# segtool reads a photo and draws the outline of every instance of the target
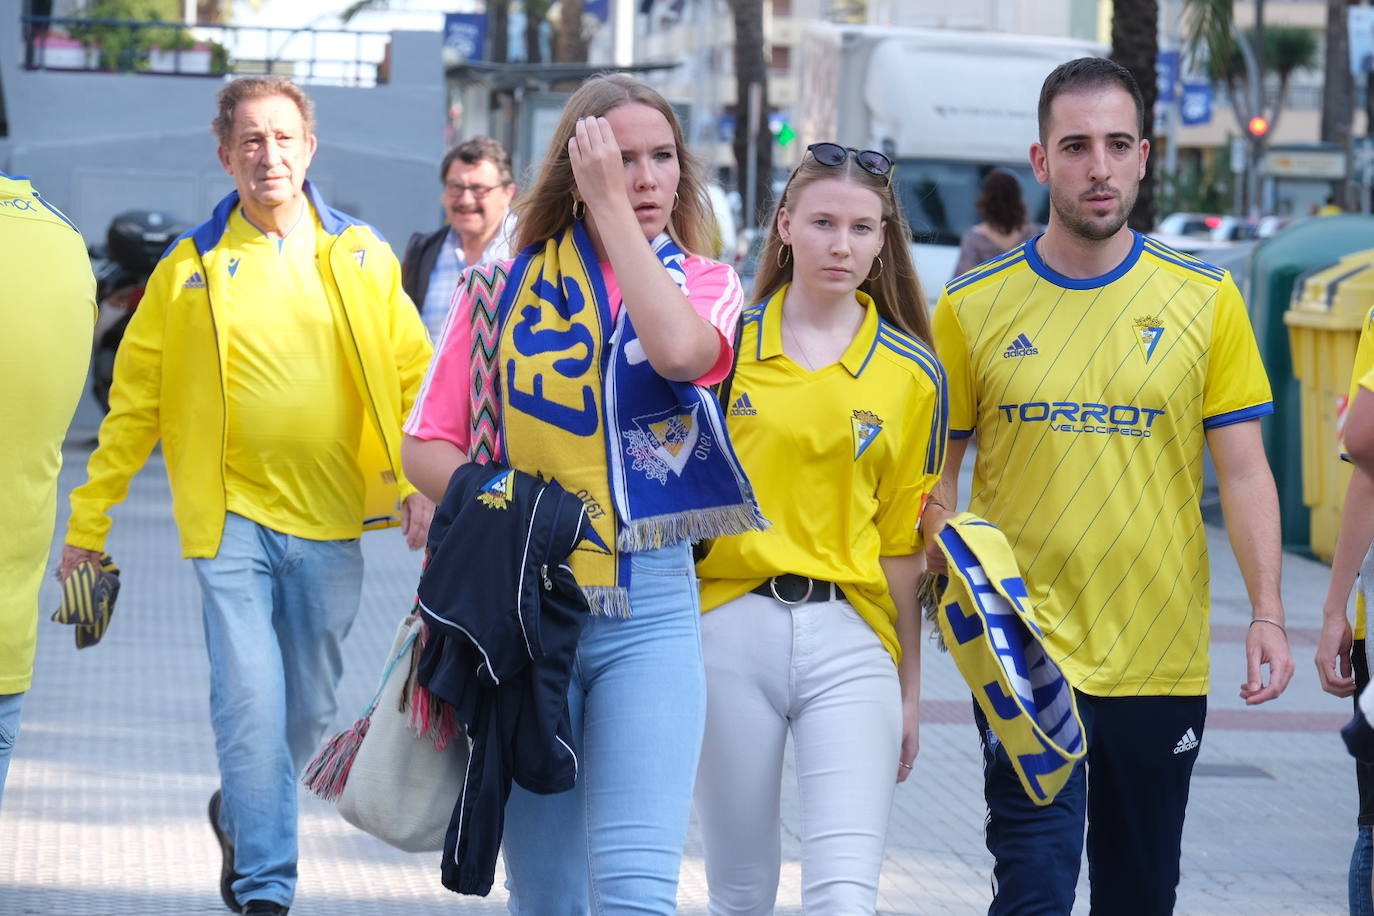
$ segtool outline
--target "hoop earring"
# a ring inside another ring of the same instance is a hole
[[[787,263],[790,259],[790,245],[784,245],[780,247],[776,256],[776,262],[779,269],[784,269]]]
[[[875,259],[878,265],[878,270],[877,274],[867,277],[868,281],[873,281],[877,279],[882,275],[883,263],[880,256],[875,255]]]
[[[674,197],[674,203],[672,208],[675,212],[680,202],[679,194],[675,190]]]
[[[579,221],[583,220],[586,211],[585,202],[581,200],[574,199],[572,207],[572,215],[574,220]]]

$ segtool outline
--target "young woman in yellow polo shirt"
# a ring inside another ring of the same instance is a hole
[[[745,311],[737,367],[727,398],[728,429],[771,529],[713,540],[699,564],[708,691],[707,729],[694,798],[703,834],[712,913],[770,913],[773,908],[780,868],[780,785],[786,736],[793,735],[802,809],[802,896],[807,913],[873,913],[894,786],[909,776],[917,753],[920,625],[915,583],[924,566],[917,526],[926,498],[942,470],[947,426],[944,375],[932,351],[927,308],[907,246],[909,231],[891,187],[892,163],[881,154],[820,142],[811,146],[786,186],[770,229],[752,299]]]

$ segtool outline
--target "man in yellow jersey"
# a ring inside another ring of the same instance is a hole
[[[1323,609],[1323,623],[1315,659],[1323,689],[1337,697],[1353,697],[1370,682],[1366,637],[1369,596],[1374,593],[1374,551],[1369,547],[1374,540],[1374,478],[1357,466],[1352,473],[1342,507],[1341,523],[1332,562],[1331,577]],[[1374,765],[1355,761],[1358,806],[1357,832],[1348,871],[1348,899],[1351,916],[1374,916],[1374,896],[1371,892],[1371,877],[1374,873]],[[1354,362],[1347,406],[1352,407],[1359,398],[1362,378],[1374,367],[1374,308],[1366,318]],[[1358,572],[1359,586],[1353,632],[1347,613],[1348,600]],[[1352,408],[1342,428],[1341,458],[1348,460],[1343,432],[1357,422]]]
[[[0,247],[5,253],[5,306],[0,313],[0,426],[5,432],[0,451],[0,517],[7,521],[0,533],[0,578],[7,586],[0,596],[0,796],[3,791],[12,751],[18,731],[23,697],[31,685],[36,640],[38,595],[48,559],[55,516],[62,441],[78,403],[88,366],[95,315],[95,281],[82,237],[70,221],[35,192],[28,179],[0,174]]]
[[[933,335],[948,374],[951,408],[949,460],[924,517],[931,568],[945,567],[932,539],[956,503],[957,476],[969,435],[979,435],[970,509],[1000,527],[1011,545],[1028,589],[1027,611],[1044,633],[1046,646],[1075,687],[1088,738],[1088,757],[1050,805],[1038,808],[1023,792],[1010,760],[977,710],[984,743],[987,844],[995,859],[996,892],[989,913],[1070,914],[1083,846],[1085,814],[1092,810],[1088,845],[1094,913],[1122,916],[1172,913],[1179,872],[1180,842],[1191,773],[1203,735],[1208,679],[1209,575],[1200,507],[1204,442],[1213,455],[1232,541],[1254,611],[1246,642],[1247,681],[1239,691],[1249,705],[1277,697],[1293,674],[1279,591],[1281,553],[1276,490],[1261,444],[1258,418],[1272,411],[1270,391],[1241,297],[1228,274],[1126,228],[1148,157],[1140,92],[1128,71],[1107,59],[1085,58],[1062,64],[1044,81],[1039,106],[1040,141],[1029,152],[1038,180],[1048,185],[1053,209],[1045,233],[949,282],[937,306]]]
[[[210,707],[222,784],[209,803],[211,822],[223,852],[221,895],[231,911],[285,914],[294,894],[297,852],[296,778],[337,710],[333,692],[341,673],[340,646],[358,610],[362,573],[359,532],[398,517],[411,548],[422,546],[434,507],[402,478],[399,454],[401,427],[427,367],[431,347],[415,309],[401,290],[399,265],[387,244],[367,225],[327,206],[305,176],[316,148],[312,101],[288,79],[240,78],[221,89],[214,126],[220,161],[237,186],[206,222],[173,244],[155,270],[118,351],[108,414],[88,466],[89,481],[74,491],[61,575],[103,547],[111,523],[106,511],[126,495],[128,483],[161,439],[184,556],[192,558],[202,592],[205,635],[211,670]]]

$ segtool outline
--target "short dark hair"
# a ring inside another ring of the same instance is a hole
[[[1038,109],[1039,134],[1041,143],[1045,143],[1052,102],[1061,94],[1102,88],[1115,85],[1128,93],[1134,102],[1137,113],[1138,135],[1144,135],[1144,103],[1139,85],[1128,69],[1111,60],[1098,57],[1082,57],[1061,64],[1047,76],[1042,86]]]
[[[439,175],[441,184],[446,181],[448,170],[454,161],[460,161],[467,165],[476,165],[483,161],[489,161],[498,169],[503,185],[513,183],[513,176],[510,155],[503,145],[489,136],[476,136],[460,143],[448,150],[442,160]]]

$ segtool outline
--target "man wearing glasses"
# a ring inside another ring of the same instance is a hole
[[[403,260],[402,287],[417,306],[432,340],[438,341],[460,278],[467,268],[491,261],[509,259],[513,225],[509,207],[516,191],[508,152],[497,140],[480,135],[451,148],[441,162],[442,202],[449,223],[431,234],[414,233],[408,242]]]

